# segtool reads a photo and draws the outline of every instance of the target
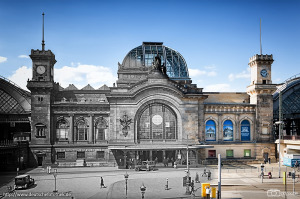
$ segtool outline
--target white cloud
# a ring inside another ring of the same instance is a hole
[[[32,78],[32,72],[31,68],[30,68],[26,66],[23,66],[21,67],[15,71],[14,72],[12,76],[11,76],[7,78],[11,80],[11,81],[15,83],[22,88],[28,90],[26,87],[27,83],[27,80]]]
[[[82,65],[78,63],[79,64],[75,67],[65,66],[59,69],[55,69],[54,72],[54,77],[56,82],[59,82],[62,87],[66,88],[69,84],[73,84],[79,89],[80,89],[88,84],[92,85],[96,90],[100,87],[105,84],[109,86],[112,86],[114,82],[116,82],[117,77],[113,75],[112,71],[108,68],[103,66],[89,65]]]
[[[7,58],[5,57],[0,56],[0,63],[7,61]]]
[[[189,69],[189,76],[192,77],[196,77],[201,75],[205,75],[206,73],[206,71],[202,71],[198,69]]]
[[[250,79],[251,75],[250,73],[250,69],[248,68],[247,67],[247,71],[242,71],[241,73],[235,74],[231,73],[231,75],[230,73],[228,77],[229,81],[234,81],[236,79]]]
[[[19,55],[18,58],[29,58],[29,56],[27,55]]]
[[[235,92],[235,89],[231,88],[232,87],[228,84],[212,84],[214,85],[209,85],[204,87],[204,91],[207,92]]]
[[[189,76],[192,77],[197,77],[203,75],[209,76],[210,77],[215,76],[218,74],[214,71],[204,71],[197,69],[189,69]]]

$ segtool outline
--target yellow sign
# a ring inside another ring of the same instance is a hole
[[[283,172],[283,184],[286,184],[286,172]]]

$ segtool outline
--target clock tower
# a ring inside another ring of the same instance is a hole
[[[251,83],[247,88],[247,92],[250,96],[250,103],[256,105],[256,115],[255,134],[256,132],[255,140],[261,142],[270,142],[272,138],[273,108],[273,99],[272,95],[276,89],[276,85],[272,84],[271,73],[271,66],[273,62],[273,55],[264,55],[260,54],[260,55],[257,54],[250,58],[249,64],[251,71]]]
[[[52,119],[52,110],[51,106],[53,103],[56,91],[58,91],[59,85],[54,82],[54,64],[56,63],[55,56],[51,50],[45,50],[44,37],[43,35],[42,46],[42,50],[31,50],[30,58],[32,59],[32,79],[27,81],[27,87],[31,92],[31,141],[30,146],[37,158],[40,165],[42,159],[43,164],[53,162],[54,157],[55,157],[51,147],[54,143],[54,129]]]

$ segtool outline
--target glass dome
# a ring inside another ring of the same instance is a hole
[[[166,66],[167,72],[168,77],[173,80],[190,80],[187,65],[182,55],[178,52],[166,46],[164,46],[162,42],[143,42],[143,44],[133,49],[127,54],[122,63],[123,68],[138,68],[142,67],[151,68],[154,58],[158,55],[161,59],[161,64]]]

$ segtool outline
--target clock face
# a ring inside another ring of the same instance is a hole
[[[268,73],[266,69],[262,69],[260,73],[262,77],[267,77],[268,75]]]
[[[45,73],[46,69],[45,66],[38,66],[37,68],[37,72],[38,74],[42,74]]]

